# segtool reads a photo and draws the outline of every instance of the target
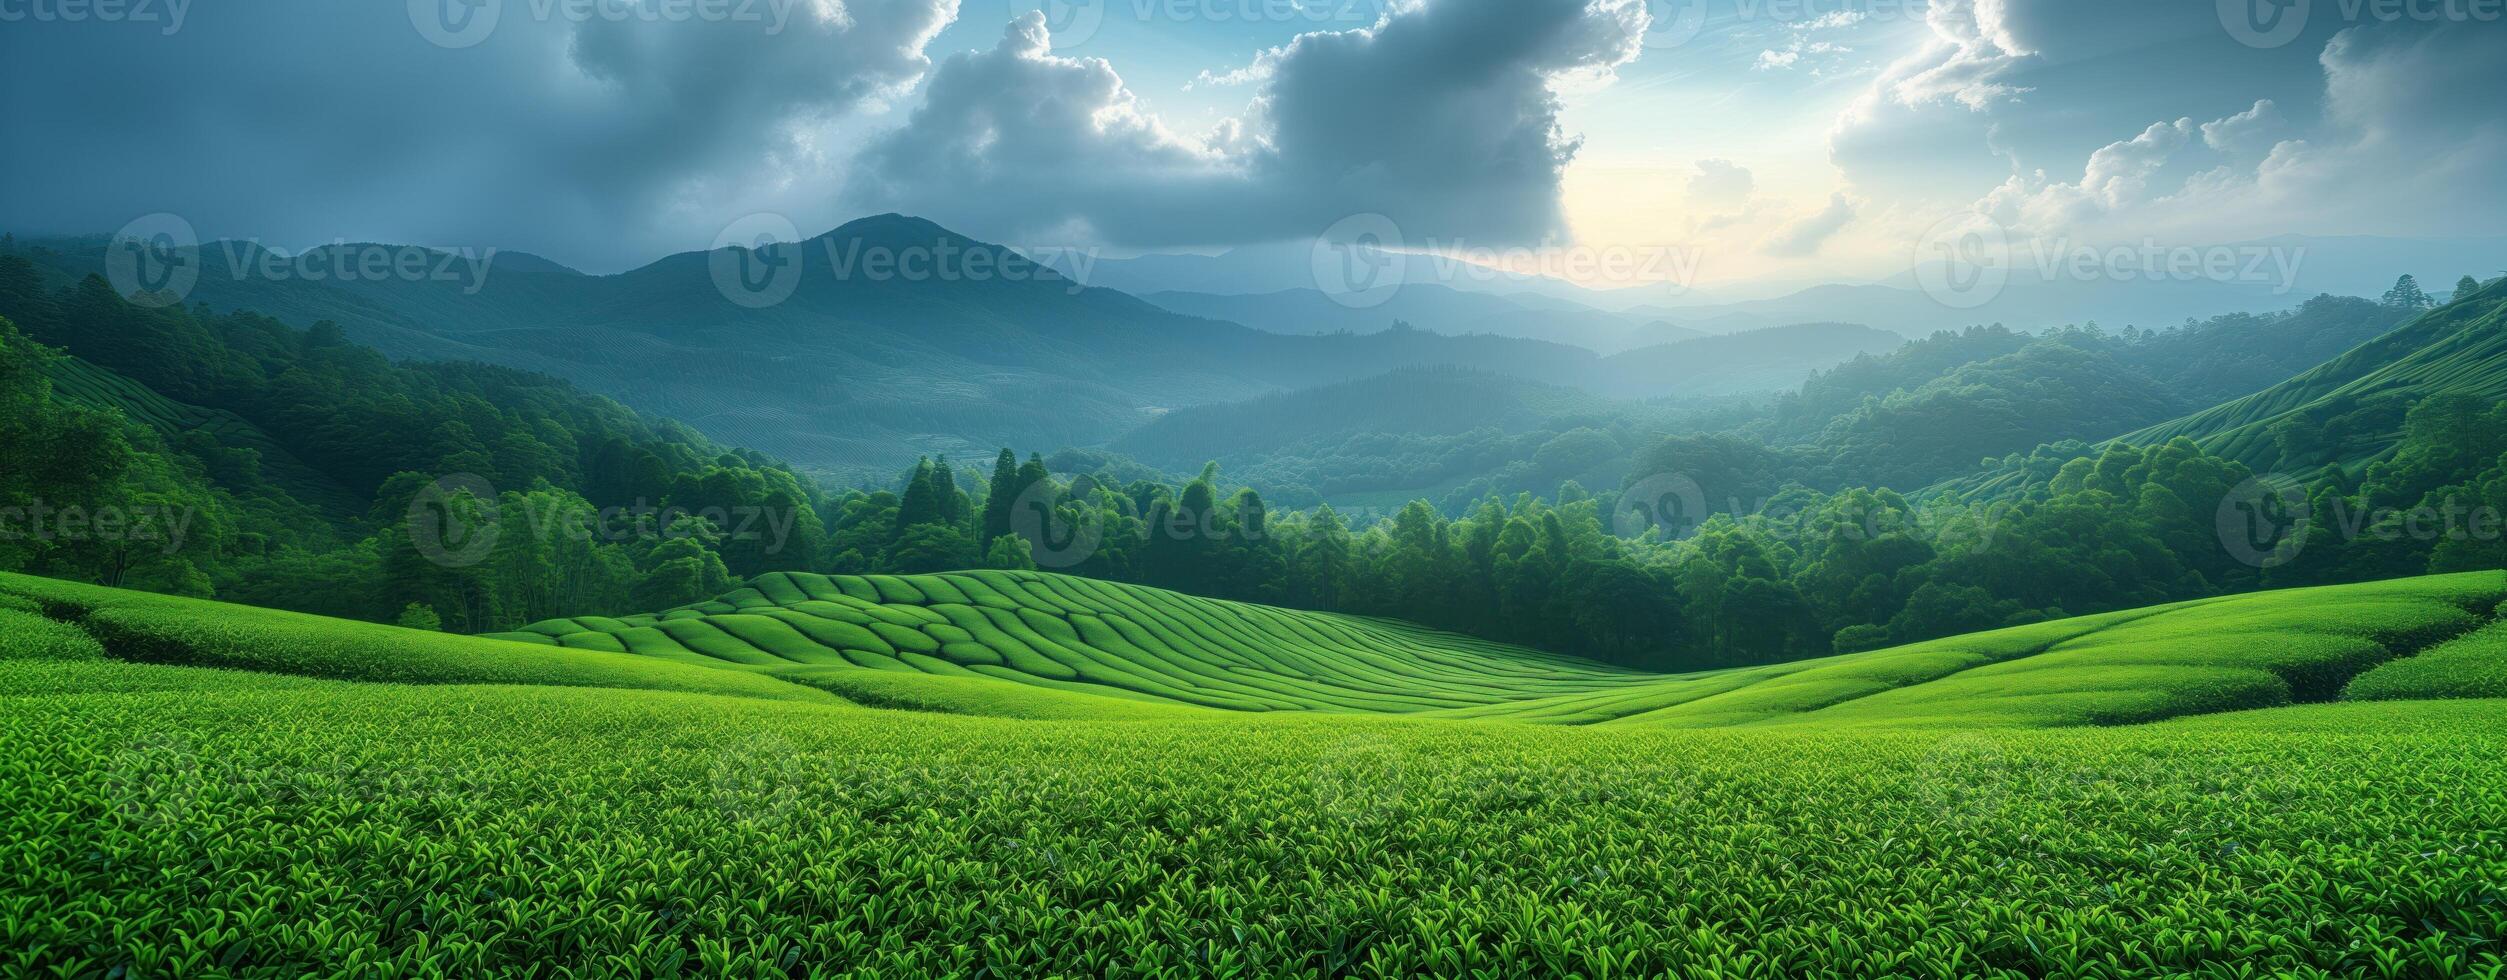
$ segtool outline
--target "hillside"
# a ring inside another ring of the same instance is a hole
[[[829,671],[792,671],[796,667],[915,672],[946,677],[986,677],[1053,688],[1236,710],[1309,710],[1403,713],[1616,687],[1639,678],[1610,668],[1388,622],[1203,599],[1175,593],[1038,573],[971,572],[920,576],[767,575],[718,601],[651,616],[557,620],[498,637],[691,661],[768,667],[791,679],[817,684]]]
[[[1597,371],[1596,390],[1637,398],[1671,387],[1689,395],[1724,395],[1797,389],[1813,372],[1839,365],[1859,355],[1891,352],[1907,342],[1902,335],[1851,323],[1805,322],[1626,350],[1604,359]]]
[[[1247,973],[1873,975],[1974,958],[1994,975],[2454,975],[2498,968],[2497,872],[2503,702],[2503,688],[2490,616],[2507,574],[2492,572],[2181,604],[1774,668],[1654,679],[1389,624],[1250,607],[1032,574],[767,578],[720,601],[661,616],[544,624],[529,642],[448,636],[0,575],[0,766],[12,806],[0,809],[0,889],[46,911],[14,920],[0,972],[172,974],[206,958],[250,975],[332,974],[391,960],[486,976],[534,965],[658,975],[975,974]],[[1211,711],[1151,691],[1192,697],[1315,710]],[[2233,900],[2253,881],[2306,883],[2251,907]],[[125,920],[125,901],[171,912]]]
[[[251,309],[301,328],[326,320],[390,357],[479,361],[546,373],[644,410],[683,420],[714,439],[778,455],[809,468],[851,474],[891,467],[902,452],[983,453],[1002,445],[1090,445],[1105,440],[1168,407],[1239,399],[1416,365],[1462,365],[1555,382],[1575,380],[1596,361],[1592,352],[1555,343],[1490,336],[1459,338],[1419,331],[1395,335],[1293,337],[1168,312],[1124,293],[1079,286],[1013,252],[910,217],[884,214],[761,253],[801,270],[787,298],[758,309],[734,304],[716,285],[711,268],[727,253],[685,252],[621,274],[594,277],[527,255],[462,256],[416,250],[446,276],[311,279],[260,274],[262,250],[248,243],[209,242],[188,254],[203,270],[188,300],[218,310]],[[103,239],[58,239],[15,246],[42,266],[55,287],[102,271]]]
[[[1503,295],[1424,283],[1407,285],[1380,304],[1356,309],[1321,291],[1309,288],[1250,294],[1220,294],[1174,291],[1147,292],[1141,298],[1166,309],[1186,315],[1240,323],[1270,332],[1288,334],[1363,333],[1386,329],[1397,320],[1422,330],[1449,335],[1484,334],[1542,340],[1582,347],[1607,354],[1631,347],[1696,339],[1705,333],[1535,294]]]
[[[1648,677],[1381,622],[1279,610],[1053,575],[980,571],[935,577],[772,575],[714,602],[651,616],[562,620],[536,625],[508,639],[771,670],[813,683],[864,670],[992,678],[1059,689],[1242,710],[1318,710],[1404,713],[1443,709],[1452,716],[1576,724],[1610,722],[1708,727],[1769,723],[2022,725],[2116,724],[2207,712],[2335,700],[2352,680],[2480,627],[2507,596],[2507,573],[2481,573],[2231,597],[2059,621],[1852,655],[1676,677]],[[2416,691],[2419,697],[2450,695],[2450,675]]]
[[[2404,412],[2411,403],[2438,394],[2466,394],[2494,401],[2507,397],[2507,280],[2497,280],[2471,296],[2430,311],[2323,364],[2261,391],[2170,421],[2122,435],[2119,440],[2143,445],[2189,436],[2209,450],[2238,459],[2260,471],[2303,472],[2333,463],[2352,468],[2382,455],[2400,439]]]
[[[2507,695],[2486,655],[2496,644],[2507,573],[2485,572],[2237,596],[2044,623],[1857,654],[1689,675],[1651,675],[1382,620],[1286,610],[1037,572],[973,572],[917,576],[767,575],[713,602],[642,616],[561,618],[490,638],[448,636],[9,575],[1,577],[0,603],[43,612],[0,616],[11,645],[61,630],[112,659],[372,682],[537,684],[704,692],[787,700],[839,697],[862,705],[1025,717],[1160,717],[1211,709],[1233,712],[1415,715],[1552,724],[2040,727],[2113,724],[2343,699],[2407,700]]]
[[[315,506],[327,517],[337,520],[361,516],[368,503],[365,497],[323,471],[300,460],[282,442],[247,419],[224,409],[209,409],[174,401],[137,381],[74,357],[64,357],[48,366],[54,394],[68,402],[119,412],[131,421],[148,427],[170,443],[192,433],[228,450],[250,450],[260,473],[273,486],[298,501]]]
[[[1243,402],[1178,409],[1114,440],[1106,448],[1169,469],[1190,469],[1209,459],[1248,460],[1316,441],[1337,441],[1359,436],[1456,436],[1481,428],[1513,433],[1539,428],[1562,417],[1606,415],[1623,405],[1573,388],[1545,385],[1491,373],[1407,369],[1372,378],[1271,395]]]

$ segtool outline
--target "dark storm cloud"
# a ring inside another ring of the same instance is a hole
[[[1598,80],[1635,57],[1648,21],[1635,0],[1444,0],[1401,7],[1371,29],[1310,33],[1264,55],[1240,74],[1260,88],[1246,115],[1197,138],[1175,134],[1144,112],[1107,61],[1054,56],[1040,16],[1015,21],[995,49],[951,56],[934,75],[925,104],[862,157],[858,199],[894,203],[941,219],[1032,239],[1068,235],[1133,246],[1230,244],[1308,236],[1354,213],[1388,215],[1407,239],[1508,245],[1561,233],[1560,182],[1578,143],[1560,128],[1557,85],[1583,77]]]
[[[148,211],[175,211],[208,236],[258,237],[289,247],[345,238],[522,248],[593,267],[620,267],[671,250],[703,246],[741,204],[769,197],[794,174],[831,169],[814,133],[925,73],[924,44],[955,15],[955,0],[749,0],[722,4],[640,5],[609,0],[486,0],[494,30],[440,46],[421,27],[430,6],[391,2],[216,3],[192,7],[179,28],[99,20],[13,23],[0,30],[0,102],[13,148],[0,161],[0,227],[33,232],[107,232]]]

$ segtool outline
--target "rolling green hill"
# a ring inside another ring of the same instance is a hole
[[[333,520],[361,516],[368,503],[362,495],[303,461],[265,431],[234,412],[205,408],[175,401],[134,380],[75,357],[63,357],[50,364],[50,378],[57,397],[99,409],[117,410],[134,422],[147,426],[169,441],[189,433],[200,433],[224,448],[249,450],[256,455],[260,474],[294,499],[316,507]]]
[[[1278,609],[1060,575],[987,571],[919,576],[769,574],[721,600],[655,615],[551,620],[499,638],[585,649],[620,651],[686,662],[752,667],[846,693],[862,671],[987,678],[1059,690],[1232,710],[1408,713],[1614,688],[1642,681],[1644,677],[1590,663],[1385,621]]]
[[[2400,438],[2403,413],[2410,403],[2437,393],[2463,393],[2494,400],[2507,398],[2507,280],[2492,282],[2482,291],[2426,313],[2377,338],[2277,385],[2178,419],[2123,435],[2121,441],[2154,445],[2180,436],[2191,437],[2208,449],[2237,459],[2262,472],[2302,472],[2333,463],[2353,468],[2382,454]]]
[[[1559,724],[1619,723],[1712,727],[1759,724],[2041,726],[2132,723],[2200,713],[2336,700],[2353,679],[2479,628],[2507,596],[2507,573],[2478,573],[2236,596],[2040,624],[1831,658],[1671,677],[1649,676],[1382,621],[1296,612],[1040,573],[977,572],[923,576],[770,575],[720,600],[655,615],[551,621],[504,638],[763,671],[844,694],[868,672],[990,678],[1057,690],[1233,710],[1414,713]],[[2383,697],[2460,696],[2482,690],[2477,672],[2386,672],[2369,686]]]
[[[1527,975],[2496,976],[2506,971],[2497,828],[2507,820],[2507,701],[2416,699],[2497,694],[2495,606],[2507,572],[2191,602],[1775,668],[1654,679],[1388,624],[1263,609],[1030,574],[764,580],[719,602],[654,616],[544,624],[533,642],[445,636],[10,576],[0,588],[0,972],[12,975],[501,975],[536,969],[646,975],[1523,976]],[[1111,683],[1121,674],[1201,697],[1327,707],[1330,711],[1215,711]],[[2226,710],[2343,695],[2375,701]],[[2155,725],[2080,727],[2197,712]]]
[[[449,636],[15,576],[0,577],[0,596],[18,595],[91,634],[117,659],[381,682],[549,684],[698,691],[809,700],[831,693],[860,704],[974,714],[1076,718],[1192,715],[1199,711],[1400,715],[1572,725],[2049,727],[2135,723],[2197,714],[2339,700],[2474,697],[2498,695],[2496,610],[2507,597],[2507,573],[2485,572],[2243,595],[2070,619],[1829,658],[1684,675],[1650,675],[1388,621],[1279,609],[1044,573],[987,571],[916,576],[769,574],[719,600],[651,615],[558,619],[494,637]]]

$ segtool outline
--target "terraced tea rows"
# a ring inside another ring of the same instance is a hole
[[[2500,702],[2378,703],[2287,708],[2127,728],[1983,732],[1599,729],[1196,711],[1193,719],[1120,724],[968,718],[651,691],[353,683],[89,660],[48,665],[62,691],[0,700],[0,976],[69,976],[1348,977],[2262,976],[2503,977],[2507,717]]]
[[[1613,722],[1701,727],[1758,724],[2028,726],[2134,723],[2184,715],[2359,697],[2408,698],[2481,697],[2507,693],[2494,678],[2500,626],[2429,652],[2450,661],[2441,668],[2415,667],[2418,652],[2479,627],[2507,595],[2507,574],[2484,572],[2226,597],[2018,627],[1845,656],[1662,681],[1612,691],[1515,702],[1453,712],[1454,716],[1559,723]]]
[[[1040,573],[985,571],[918,576],[770,574],[717,601],[648,616],[574,618],[541,623],[499,638],[763,670],[806,683],[850,685],[855,669],[1002,680],[1049,688],[1243,711],[1304,710],[1408,714],[1626,687],[1652,678],[1582,661],[1386,621],[1285,610]]]
[[[1632,674],[1568,658],[1380,621],[1289,611],[1049,574],[977,572],[903,577],[770,575],[720,600],[649,616],[556,620],[504,638],[567,648],[619,652],[768,673],[867,703],[949,708],[927,685],[871,673],[1004,681],[1057,691],[1229,710],[1406,713],[1553,724],[1627,723],[1695,727],[1776,724],[2051,726],[2130,723],[2193,714],[2335,700],[2363,673],[2380,670],[2364,696],[2403,698],[2478,695],[2461,668],[2411,673],[2404,658],[2481,626],[2507,594],[2507,573],[2487,572],[2228,597],[2051,622],[1825,659],[1668,677]]]
[[[2468,699],[2497,688],[2501,624],[2479,625],[2507,588],[2502,572],[2225,599],[2008,630],[1852,657],[1683,677],[1648,677],[1388,624],[1224,604],[1049,576],[980,574],[881,580],[774,578],[719,602],[650,617],[545,624],[530,644],[430,634],[0,574],[0,976],[516,975],[903,976],[2277,976],[2504,977],[2507,701]],[[1108,683],[1119,678],[1189,696],[1327,710],[1224,712]],[[2233,712],[2224,706],[2339,696],[2362,702]],[[1442,720],[1438,716],[1625,724],[1577,728]],[[2080,726],[2201,710],[2161,725]]]

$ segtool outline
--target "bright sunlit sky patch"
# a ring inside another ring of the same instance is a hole
[[[1135,252],[1300,241],[1358,213],[1387,216],[1409,240],[1486,248],[1685,249],[1700,282],[1856,280],[1902,273],[1931,228],[1972,211],[2025,238],[2205,245],[2291,234],[2439,237],[2494,233],[2507,210],[2496,175],[2507,168],[2507,28],[2478,4],[2422,4],[2385,17],[2373,6],[2302,0],[2266,35],[2206,2],[2052,0],[1308,0],[759,0],[722,7],[752,16],[662,16],[663,0],[420,0],[416,3],[264,3],[187,6],[183,23],[19,18],[0,27],[0,103],[19,151],[0,160],[0,226],[19,232],[104,232],[154,210],[182,213],[206,235],[308,245],[343,238],[524,249],[599,272],[709,245],[729,221],[770,210],[809,232],[882,210],[917,213],[986,240]],[[492,29],[450,39],[438,10],[497,10]]]

